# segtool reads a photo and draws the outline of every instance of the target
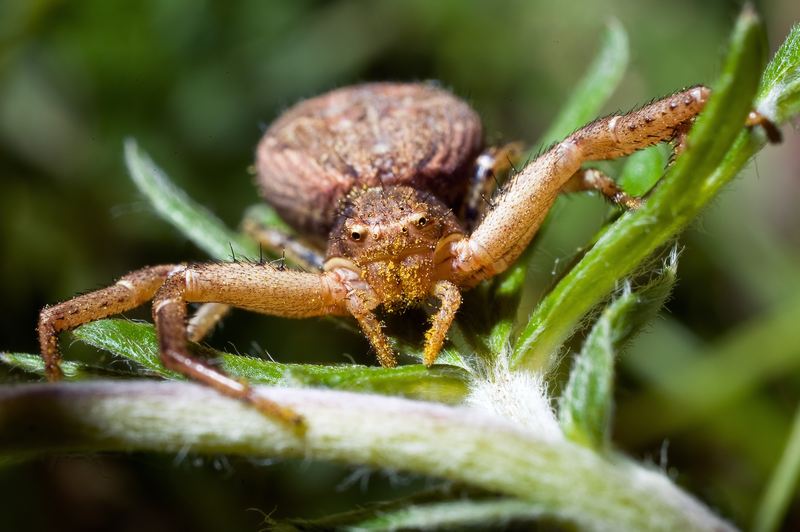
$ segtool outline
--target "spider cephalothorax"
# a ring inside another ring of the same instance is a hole
[[[455,238],[462,237],[464,232],[453,212],[432,194],[406,186],[389,186],[354,190],[346,198],[330,235],[325,270],[352,269],[374,293],[378,301],[389,311],[399,309],[419,303],[432,294],[434,283],[442,278],[436,267],[450,258],[446,244]]]
[[[427,302],[435,306],[425,338],[423,361],[427,366],[435,362],[461,301],[460,292],[505,270],[516,260],[533,237],[559,193],[593,189],[625,207],[635,207],[639,200],[626,196],[611,179],[595,169],[580,169],[583,162],[621,157],[658,142],[676,140],[678,150],[693,119],[702,109],[710,91],[696,86],[647,105],[631,113],[600,118],[550,148],[512,177],[490,203],[487,198],[496,182],[495,175],[508,168],[517,151],[514,145],[482,150],[482,135],[479,117],[464,101],[433,85],[377,83],[344,88],[301,102],[282,115],[266,132],[257,150],[258,183],[265,198],[304,238],[300,240],[276,230],[247,222],[246,227],[266,248],[284,254],[308,271],[281,270],[264,263],[223,263],[155,266],[132,272],[113,285],[42,310],[38,335],[49,379],[60,378],[57,334],[81,324],[121,312],[151,300],[163,364],[212,386],[224,393],[250,402],[269,414],[296,423],[300,417],[258,395],[246,384],[193,357],[186,342],[201,339],[230,305],[273,315],[298,318],[335,314],[355,317],[384,367],[398,362],[375,311],[380,307],[392,311]],[[187,324],[188,302],[207,303]],[[752,112],[747,124],[770,124]]]

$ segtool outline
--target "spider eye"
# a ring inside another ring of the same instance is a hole
[[[428,221],[426,217],[424,216],[420,216],[417,220],[417,226],[422,227],[424,227],[427,223]]]
[[[352,240],[357,241],[359,241],[361,238],[361,233],[358,231],[352,231],[351,235]]]

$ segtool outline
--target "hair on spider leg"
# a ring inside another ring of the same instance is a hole
[[[286,271],[285,251],[282,251],[282,256],[278,258],[269,261],[265,264],[270,266],[279,271]]]
[[[540,144],[536,150],[529,150],[526,158],[524,164],[521,165],[521,170],[523,170],[528,166],[530,162],[535,160],[544,154],[548,152],[558,145],[560,141],[553,141],[547,144]]]

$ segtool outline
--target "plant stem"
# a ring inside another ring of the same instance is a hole
[[[262,394],[301,413],[309,429],[301,436],[266,418],[244,404],[221,396],[212,390],[191,383],[113,382],[96,381],[92,383],[12,386],[0,390],[0,452],[149,450],[163,452],[217,453],[309,458],[403,470],[444,478],[527,500],[553,515],[586,529],[673,530],[726,530],[731,528],[693,498],[676,487],[666,476],[617,457],[607,458],[560,438],[545,438],[475,410],[407,400],[326,390],[282,388],[259,388]]]

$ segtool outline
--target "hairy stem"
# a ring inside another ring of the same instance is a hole
[[[0,390],[0,451],[19,453],[48,450],[71,451],[147,450],[165,452],[219,453],[311,458],[402,470],[453,480],[530,501],[559,517],[589,529],[714,530],[730,528],[659,472],[643,468],[619,457],[606,458],[562,439],[545,438],[474,410],[406,400],[326,390],[262,388],[264,395],[299,412],[307,421],[308,431],[300,437],[241,403],[221,396],[209,389],[191,383],[97,382],[79,384],[11,386]]]

